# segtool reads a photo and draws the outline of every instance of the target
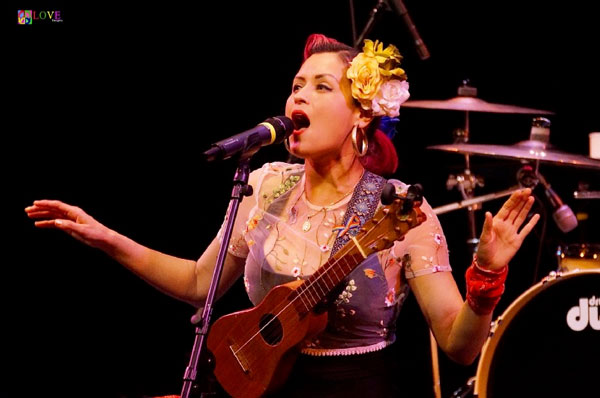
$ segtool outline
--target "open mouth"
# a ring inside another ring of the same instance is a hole
[[[293,122],[295,130],[297,131],[301,130],[310,126],[310,121],[308,117],[304,112],[300,111],[294,111],[291,118]]]

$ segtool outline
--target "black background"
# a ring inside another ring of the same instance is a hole
[[[245,130],[271,116],[282,114],[292,79],[299,66],[305,38],[316,31],[352,44],[352,21],[349,1],[231,2],[7,2],[3,15],[3,147],[2,166],[4,222],[1,359],[0,396],[94,396],[126,398],[179,393],[195,335],[189,319],[195,310],[153,289],[103,254],[57,232],[36,230],[22,209],[36,199],[56,198],[81,207],[106,225],[152,248],[185,258],[197,258],[216,233],[226,211],[235,164],[201,164],[198,154],[213,142]],[[392,11],[381,12],[368,37],[396,44],[402,53],[414,100],[453,98],[462,79],[469,79],[485,101],[553,111],[551,141],[559,150],[587,156],[589,131],[600,131],[596,53],[598,37],[592,9],[577,2],[554,6],[542,1],[462,2],[406,1],[406,5],[431,54],[430,60],[420,61],[404,21]],[[452,142],[452,131],[465,125],[463,112],[403,108],[395,142],[402,164],[395,177],[409,183],[421,183],[433,207],[461,200],[458,192],[444,187],[449,173],[460,173],[465,165],[460,155],[428,150],[427,146]],[[597,171],[542,163],[541,171],[567,204],[590,218],[569,234],[560,234],[550,217],[544,232],[541,222],[512,262],[506,293],[497,310],[497,314],[556,265],[553,253],[558,244],[598,241],[598,233],[591,228],[598,218],[598,201],[572,199],[580,181],[600,190]],[[398,359],[406,396],[433,396],[428,330],[412,297],[407,302],[398,324]],[[510,145],[528,138],[532,115],[470,112],[471,143]],[[458,211],[439,216],[449,241],[455,279],[463,289],[463,274],[469,261],[466,212]],[[478,195],[512,187],[520,161],[474,157],[472,170],[487,182]],[[446,398],[475,374],[478,363],[465,367],[453,363],[440,353],[442,392]],[[63,22],[18,26],[17,9],[61,10]],[[215,317],[250,305],[239,283],[217,305]],[[376,1],[354,1],[356,29],[360,34]],[[253,166],[287,157],[282,146],[263,148],[253,159]],[[484,203],[484,210],[497,211],[502,201]],[[542,197],[536,211],[551,211]],[[476,213],[480,228],[483,211]]]

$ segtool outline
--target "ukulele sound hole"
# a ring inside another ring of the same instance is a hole
[[[282,326],[280,322],[274,315],[270,314],[264,314],[261,318],[259,325],[260,327],[260,332],[262,337],[266,343],[273,346],[278,344],[282,339],[283,335],[283,331]]]

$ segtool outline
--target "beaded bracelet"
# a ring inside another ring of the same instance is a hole
[[[468,268],[465,275],[467,288],[466,297],[468,303],[475,313],[479,315],[487,315],[493,312],[505,289],[505,282],[508,271],[508,266],[506,265],[498,271],[487,270],[480,267],[477,262],[477,258],[475,254],[471,265]]]

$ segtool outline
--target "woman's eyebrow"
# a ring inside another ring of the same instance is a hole
[[[330,73],[321,73],[314,76],[315,79],[320,79],[325,77],[328,76],[332,78],[337,82],[339,82],[338,78],[334,75]],[[305,77],[301,75],[298,75],[294,77],[294,80],[306,81],[306,79]]]

